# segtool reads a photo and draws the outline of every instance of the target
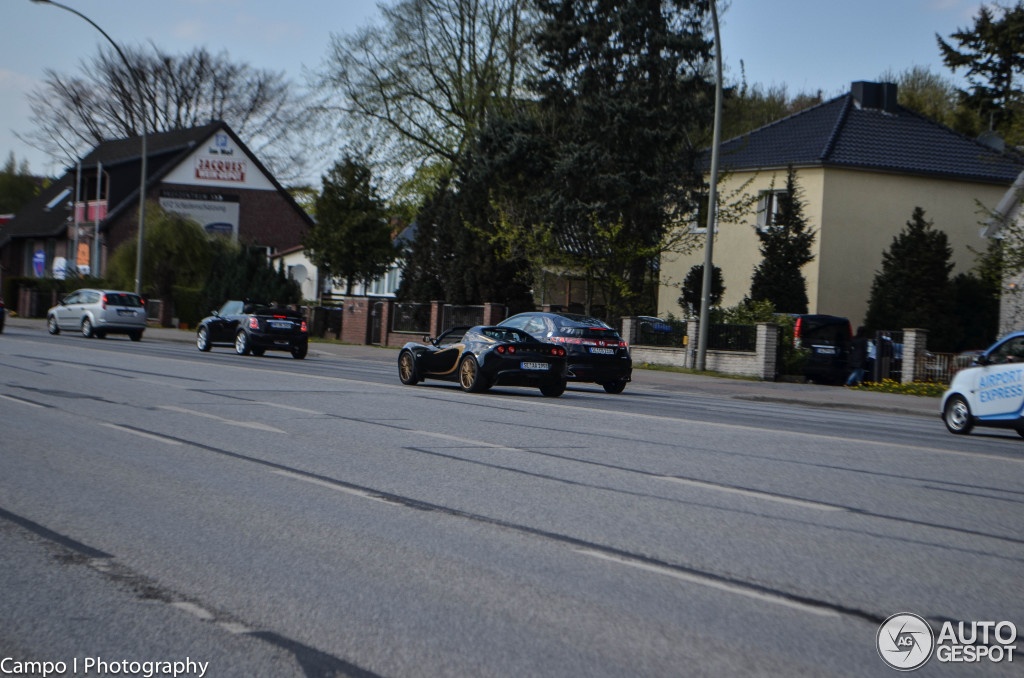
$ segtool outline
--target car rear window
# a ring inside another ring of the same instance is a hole
[[[830,320],[823,321],[805,318],[801,319],[800,336],[805,345],[814,344],[839,345],[850,341],[850,323],[844,319]]]
[[[561,336],[593,339],[619,339],[619,334],[599,320],[579,316],[579,320],[562,318],[556,320],[557,331]]]
[[[133,294],[121,293],[107,293],[106,296],[108,305],[139,308],[143,306],[141,298]]]

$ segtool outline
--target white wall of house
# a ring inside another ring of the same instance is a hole
[[[813,249],[816,258],[803,269],[811,312],[848,316],[856,328],[865,319],[872,281],[881,267],[882,255],[912,216],[915,206],[921,206],[933,227],[946,233],[954,252],[955,273],[970,270],[975,264],[974,250],[983,251],[987,244],[978,231],[985,217],[979,213],[978,202],[992,210],[1006,192],[1005,186],[876,172],[817,167],[796,170],[807,224],[818,232]],[[720,223],[714,249],[714,264],[722,268],[726,290],[722,305],[733,306],[749,294],[752,273],[761,260],[756,232],[757,214],[751,211],[739,224]],[[662,285],[659,296],[659,314],[683,315],[677,302],[682,281],[693,265],[703,263],[703,246],[688,255],[666,255],[662,261]],[[720,195],[727,196],[748,181],[747,194],[785,187],[786,169],[772,171],[742,172],[725,176],[720,182]]]
[[[334,282],[322,278],[315,264],[305,254],[302,249],[272,256],[271,261],[276,271],[279,260],[283,260],[288,276],[298,282],[302,291],[302,299],[309,301],[319,299],[321,292],[336,296],[346,295],[346,288],[344,281]],[[367,285],[360,283],[353,285],[352,294],[356,296],[383,296],[394,297],[401,281],[401,271],[399,263],[395,261],[386,274]]]

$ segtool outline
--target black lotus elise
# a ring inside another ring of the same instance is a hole
[[[403,384],[413,385],[427,378],[458,382],[463,390],[469,392],[483,392],[493,386],[530,386],[539,388],[543,395],[553,397],[561,396],[566,386],[566,351],[562,347],[536,340],[524,331],[509,327],[476,326],[472,327],[453,327],[436,338],[424,337],[424,343],[407,343],[402,349],[398,358],[399,377]]]

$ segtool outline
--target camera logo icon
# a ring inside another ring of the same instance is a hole
[[[887,665],[898,671],[910,671],[920,668],[931,658],[935,644],[934,633],[927,621],[913,613],[897,613],[887,618],[881,625],[876,635],[876,643],[878,654]]]

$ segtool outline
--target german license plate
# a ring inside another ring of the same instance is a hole
[[[601,347],[590,347],[590,352],[594,354],[611,355],[615,354],[615,349],[611,348]]]
[[[270,326],[275,329],[291,329],[292,324],[288,322],[277,322],[271,321]]]
[[[814,348],[817,353],[821,354],[830,355],[835,355],[836,351],[835,347],[827,346],[815,346]]]
[[[133,310],[127,309],[118,309],[117,313],[120,316],[136,316],[136,312]]]
[[[522,362],[521,365],[522,369],[527,370],[547,370],[551,367],[549,363],[527,362]]]

